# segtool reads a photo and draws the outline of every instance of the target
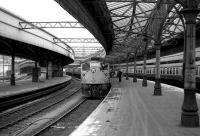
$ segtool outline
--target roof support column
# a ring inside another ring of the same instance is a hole
[[[50,79],[49,78],[49,71],[48,66],[49,68],[49,61],[46,61],[46,80]]]
[[[126,67],[126,80],[128,80],[129,79],[128,74],[128,62],[127,60]]]
[[[133,82],[137,82],[136,73],[136,54],[134,57],[134,69]]]
[[[196,97],[195,92],[196,94],[196,84],[195,57],[196,36],[196,18],[199,11],[198,9],[192,9],[186,8],[188,9],[183,9],[181,12],[183,15],[186,21],[185,40],[185,47],[184,54],[185,58],[184,60],[185,68],[183,72],[184,72],[184,98],[182,108],[181,123],[183,126],[190,127],[198,127],[199,125],[198,106],[197,107]]]
[[[126,67],[126,80],[128,80],[129,79],[128,74],[128,64],[129,58],[129,54],[127,54],[127,58]]]
[[[58,77],[63,77],[63,70],[62,63],[60,61],[58,64]]]
[[[143,80],[142,85],[143,87],[147,87],[147,81],[146,70],[146,66],[147,52],[148,41],[145,37],[144,41],[146,42],[144,53],[144,58],[143,71]]]
[[[36,67],[32,68],[32,82],[38,82],[39,80],[39,70],[40,70],[37,65],[38,63],[39,62],[35,61],[35,66]]]
[[[156,96],[161,96],[162,95],[161,88],[160,79],[161,81],[160,72],[160,49],[161,45],[160,41],[156,41],[155,45],[156,51],[156,68],[155,79],[154,94]]]
[[[58,77],[60,77],[60,63],[58,62],[57,66],[57,70],[56,75]]]
[[[48,72],[48,79],[52,78],[53,76],[53,65],[51,61],[48,61],[48,67],[47,65],[48,69],[47,67],[48,71],[47,74]]]
[[[63,77],[63,66],[61,64],[60,73],[60,77]]]
[[[13,86],[15,85],[15,56],[13,52],[11,58],[12,59],[11,62],[11,74],[10,81],[10,85]]]

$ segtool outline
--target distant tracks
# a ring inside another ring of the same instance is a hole
[[[11,108],[21,105],[30,101],[32,101],[39,98],[52,93],[55,91],[65,87],[70,84],[71,80],[70,80],[68,81],[67,81],[63,83],[50,86],[38,89],[24,93],[19,94],[10,96],[8,96],[0,98],[0,113]]]
[[[66,100],[71,98],[69,97],[78,96],[75,94],[79,94],[80,101],[77,103],[79,103],[82,101],[84,101],[84,98],[83,100],[80,92],[79,93],[80,88],[80,84],[77,81],[73,80],[73,82],[69,85],[68,86],[61,89],[59,89],[61,88],[56,86],[53,91],[51,88],[49,89],[55,93],[47,93],[47,95],[43,95],[43,93],[42,92],[42,97],[33,97],[35,98],[31,101],[27,101],[29,102],[18,106],[11,109],[6,110],[0,113],[0,136],[3,135],[12,135],[12,132],[15,131],[17,126],[19,129],[19,126],[16,124],[20,124],[20,127],[22,127],[23,129],[23,123],[20,122],[24,122],[22,121],[27,120],[33,116],[38,115],[40,115],[41,112],[45,110],[51,109],[53,107],[57,105],[58,106],[62,101],[66,101]],[[13,135],[16,135],[14,132]]]

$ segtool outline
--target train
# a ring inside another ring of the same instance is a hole
[[[161,57],[160,58],[160,66],[161,82],[162,82],[178,86],[179,87],[183,87],[183,75],[182,77],[183,71],[183,52],[181,52],[174,54]],[[148,59],[147,62],[146,69],[146,73],[147,79],[152,80],[154,80],[155,76],[155,71],[156,71],[155,67],[156,59],[154,58],[152,59]],[[196,48],[196,82],[197,89],[200,89],[200,48]],[[143,61],[137,61],[136,64],[136,74],[135,72],[136,77],[141,78],[143,78],[143,71],[144,73],[143,66]],[[132,62],[130,63],[129,64],[128,70],[128,74],[131,78],[134,74],[134,63]],[[122,72],[126,74],[126,64],[124,63],[122,63],[118,65],[118,67]]]
[[[90,59],[85,61],[81,64],[81,85],[82,93],[84,97],[98,98],[105,97],[109,91],[111,87],[110,78],[110,66],[108,62],[101,58],[94,57]]]
[[[72,67],[68,67],[64,68],[65,74],[71,76],[75,77],[80,79],[81,77],[81,67],[79,66],[70,66]]]

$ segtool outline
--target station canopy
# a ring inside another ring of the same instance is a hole
[[[182,6],[174,0],[86,0],[86,2],[101,3],[107,6],[108,12],[105,12],[103,18],[107,17],[111,18],[111,23],[113,28],[114,34],[114,41],[112,46],[112,50],[106,55],[105,51],[98,41],[77,43],[65,43],[74,49],[76,60],[81,61],[88,58],[93,56],[106,57],[106,59],[112,63],[120,63],[125,61],[136,56],[142,56],[145,49],[146,41],[148,41],[148,46],[146,47],[148,51],[153,51],[155,48],[155,41],[161,40],[160,41],[163,47],[172,43],[174,39],[183,37],[184,27],[184,19],[180,13]],[[69,14],[63,9],[53,0],[42,0],[44,1],[36,0],[30,0],[27,4],[26,0],[23,0],[15,2],[12,0],[1,0],[1,6],[22,17],[29,21],[37,22],[40,21],[46,22],[65,21],[78,21],[72,17],[69,17]],[[95,39],[84,27],[84,30],[80,28],[74,29],[49,29],[43,28],[47,31],[59,38],[69,38],[78,40],[86,38],[87,39]],[[200,17],[197,17],[197,22],[199,21]],[[158,38],[160,33],[162,37]],[[48,5],[45,4],[48,2]]]
[[[151,51],[155,49],[155,40],[159,40],[163,47],[164,46],[174,43],[174,40],[178,38],[183,38],[184,34],[184,19],[180,12],[183,6],[177,3],[173,0],[105,0],[109,13],[111,17],[114,31],[115,37],[113,45],[112,50],[109,55],[106,56],[106,58],[112,60],[114,63],[119,62],[123,62],[128,59],[132,58],[136,55],[141,57],[145,49],[146,41],[148,42],[148,46],[146,47],[147,51]],[[199,21],[200,17],[198,16],[196,21]],[[159,33],[161,33],[160,39],[159,37]]]
[[[27,0],[14,1],[12,0],[0,0],[0,8],[3,8],[20,17],[27,21],[28,22],[21,22],[21,28],[31,32],[36,30],[33,29],[41,28],[55,36],[54,40],[52,41],[61,46],[71,47],[73,50],[75,54],[75,62],[79,63],[81,61],[90,57],[94,56],[105,57],[106,53],[104,49],[100,43],[96,40],[92,34],[73,17],[61,7],[58,3],[53,0],[29,0],[27,3]],[[30,23],[34,25],[27,25],[27,23]]]

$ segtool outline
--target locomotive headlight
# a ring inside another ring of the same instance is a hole
[[[92,73],[95,73],[96,71],[95,67],[94,69],[93,67],[91,70]]]

